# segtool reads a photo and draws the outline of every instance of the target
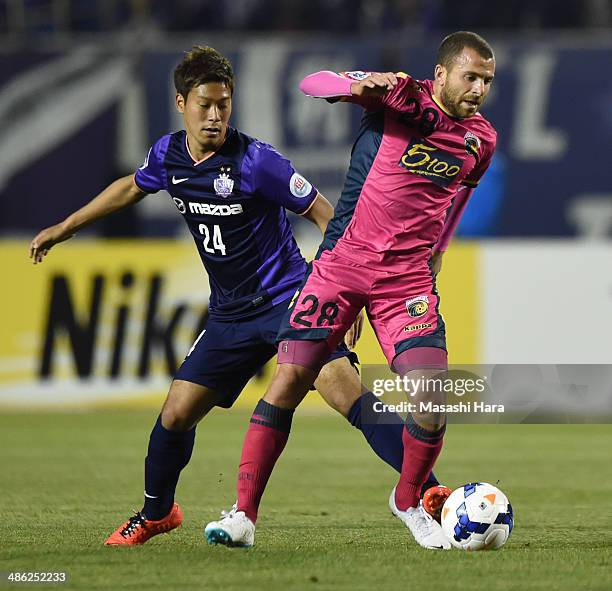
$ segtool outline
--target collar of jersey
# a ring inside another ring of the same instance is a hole
[[[187,133],[185,130],[185,137],[184,144],[187,152],[189,156],[193,162],[193,166],[196,166],[208,160],[218,154],[223,148],[227,142],[230,136],[234,130],[231,126],[228,126],[226,136],[224,141],[222,145],[214,152],[199,160],[196,160],[192,154],[189,148],[187,137]]]

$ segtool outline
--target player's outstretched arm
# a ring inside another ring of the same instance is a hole
[[[29,255],[34,264],[41,262],[53,246],[70,238],[79,230],[95,221],[136,202],[146,195],[134,182],[133,174],[115,181],[105,189],[91,201],[59,223],[44,229],[37,234],[30,244]]]
[[[301,215],[318,226],[322,234],[325,234],[326,229],[329,222],[332,219],[334,212],[332,204],[320,193],[318,191],[314,200],[308,210]]]
[[[304,94],[316,98],[359,102],[360,99],[374,98],[383,96],[397,86],[398,78],[396,74],[391,72],[379,73],[375,72],[365,73],[362,79],[358,80],[329,71],[321,71],[309,75],[302,80],[299,87]]]

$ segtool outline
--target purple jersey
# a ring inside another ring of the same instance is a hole
[[[205,159],[196,162],[189,150],[185,130],[164,136],[152,146],[142,166],[136,171],[135,182],[144,192],[153,193],[163,189],[168,192],[187,223],[208,274],[211,288],[210,314],[219,318],[233,319],[246,317],[263,311],[293,295],[303,279],[306,265],[293,236],[285,208],[303,215],[315,200],[317,191],[306,179],[297,173],[292,164],[271,146],[248,136],[230,127],[226,140],[219,150]]]

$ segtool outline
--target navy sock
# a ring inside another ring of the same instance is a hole
[[[193,449],[195,437],[195,427],[186,432],[177,432],[166,429],[161,425],[161,415],[157,420],[150,436],[147,456],[145,460],[145,500],[142,512],[151,520],[159,520],[166,516],[172,508],[176,488],[181,470],[186,466],[190,459]]]
[[[404,452],[402,437],[404,426],[404,420],[396,413],[387,411],[379,412],[374,410],[374,403],[381,400],[371,392],[367,392],[355,401],[349,412],[347,419],[355,428],[360,429],[371,448],[380,458],[398,472],[401,472]],[[421,496],[427,489],[439,484],[435,475],[431,472],[421,491]]]

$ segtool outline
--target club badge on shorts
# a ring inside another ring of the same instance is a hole
[[[408,313],[410,317],[416,318],[420,317],[426,314],[429,308],[429,300],[427,295],[422,295],[410,299],[406,301],[406,308]]]

